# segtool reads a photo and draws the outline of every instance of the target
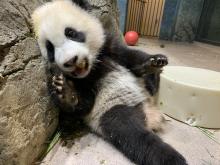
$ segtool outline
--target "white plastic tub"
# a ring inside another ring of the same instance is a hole
[[[210,128],[220,128],[220,73],[214,71],[197,68],[186,67],[178,66],[170,66],[166,67],[161,75],[160,88],[158,98],[158,104],[161,110],[166,114],[176,119],[186,123],[193,126],[198,126]]]

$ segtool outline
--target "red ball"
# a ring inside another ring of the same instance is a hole
[[[134,46],[137,42],[139,37],[137,32],[133,31],[128,31],[125,35],[125,40],[127,44],[127,45],[132,46]]]

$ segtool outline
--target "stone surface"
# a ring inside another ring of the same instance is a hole
[[[161,25],[160,36],[161,39],[177,41],[187,41],[192,42],[195,38],[197,32],[201,14],[202,12],[204,0],[170,0],[165,2],[164,11],[163,17]]]
[[[202,40],[206,40],[218,43],[220,43],[220,30],[219,32],[220,26],[220,1],[204,1],[204,5],[202,13],[200,20],[201,19],[199,26],[198,33],[198,34],[197,38]]]
[[[119,13],[118,9],[117,0],[88,0],[89,2],[92,6],[93,7],[92,14],[99,18],[103,24],[104,28],[109,32],[113,32],[115,34],[120,34],[119,27]]]
[[[34,8],[41,4],[43,0],[1,0],[0,3],[0,48],[5,47],[6,47],[15,43],[29,34],[30,30],[30,15]]]
[[[174,32],[176,19],[178,12],[180,0],[168,0],[170,1],[165,1],[164,10],[161,25],[160,31],[160,35],[159,35],[161,39],[168,40],[172,40],[173,34]]]
[[[139,48],[149,53],[154,54],[164,54],[168,56],[170,65],[177,65],[186,66],[197,67],[201,68],[208,69],[220,72],[220,47],[218,46],[214,46],[212,45],[199,42],[190,43],[178,42],[174,42],[152,39],[148,39],[144,38],[139,40],[139,46],[136,48]]]
[[[204,0],[184,0],[180,2],[179,10],[176,19],[177,19],[176,22],[174,35],[172,39],[174,41],[187,41],[191,42],[194,41],[197,31],[201,14],[202,12]]]
[[[33,10],[47,0],[1,0],[0,3],[0,165],[12,165],[10,164],[22,165],[31,164],[38,159],[42,152],[46,149],[49,139],[56,129],[58,122],[58,113],[50,102],[46,87],[46,76],[44,70],[44,62],[41,57],[40,52],[35,39],[33,37],[30,16]],[[97,1],[91,0],[94,8],[93,13],[103,21],[105,28],[111,31],[118,32],[117,5],[116,0]]]
[[[9,52],[1,63],[0,72],[2,76],[0,86],[0,159],[0,164],[8,164],[6,165],[14,164],[23,165],[32,163],[46,147],[45,143],[53,133],[57,125],[57,112],[50,103],[46,88],[46,78],[44,72],[44,66],[41,58],[40,58],[40,53],[35,40],[31,38],[27,38],[10,48]]]
[[[89,133],[83,136],[84,137],[73,139],[74,143],[75,144],[70,147],[63,146],[61,141],[60,140],[53,149],[42,162],[40,165],[94,165],[135,165],[129,161],[125,156],[113,147],[113,146],[106,142],[101,138],[94,135],[94,134]]]
[[[0,164],[5,164],[9,165],[13,164],[20,165],[30,164],[39,157],[40,153],[46,148],[46,142],[53,133],[56,128],[58,122],[57,117],[58,113],[54,109],[50,103],[46,88],[46,81],[44,71],[44,67],[36,41],[32,38],[30,17],[32,10],[44,2],[41,0],[1,0],[0,3]]]
[[[127,10],[128,0],[118,0],[119,14],[120,17],[119,18],[120,22],[119,20],[120,29],[122,33],[125,33],[126,24]]]

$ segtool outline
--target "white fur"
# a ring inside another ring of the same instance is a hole
[[[98,83],[100,88],[92,111],[91,112],[86,118],[86,120],[89,126],[94,129],[95,132],[101,133],[101,130],[99,126],[99,120],[102,115],[107,111],[116,105],[123,104],[130,106],[134,106],[146,100],[145,93],[144,89],[140,87],[138,82],[136,78],[126,69],[116,64],[113,65],[116,67],[116,71],[111,72],[99,82]]]
[[[55,60],[59,67],[63,70],[69,72],[67,71],[71,71],[75,68],[67,68],[63,67],[63,64],[67,62],[72,59],[76,56],[78,57],[78,61],[76,62],[80,63],[86,56],[91,64],[92,62],[93,64],[93,60],[92,56],[89,56],[89,49],[82,43],[69,40],[66,40],[62,46],[60,47],[56,47],[55,50]]]
[[[69,1],[61,1],[56,1],[47,3],[43,6],[39,8],[33,13],[32,17],[34,28],[35,33],[38,39],[39,46],[44,57],[47,58],[47,51],[45,46],[46,40],[50,40],[55,47],[55,60],[63,70],[64,69],[62,65],[67,61],[72,58],[77,54],[81,56],[87,56],[92,64],[99,50],[104,43],[105,38],[103,29],[101,24],[99,20],[88,13],[76,5]],[[65,36],[64,32],[66,27],[71,27],[79,31],[84,33],[86,37],[86,43],[67,42],[67,38]]]

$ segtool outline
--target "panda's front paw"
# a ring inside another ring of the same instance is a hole
[[[168,60],[166,56],[159,54],[155,55],[153,55],[148,58],[144,61],[143,62],[143,63],[138,65],[133,68],[131,68],[131,70],[135,75],[140,76],[152,74],[159,73],[161,72],[161,68],[167,65],[168,64]]]
[[[150,66],[153,67],[160,68],[166,66],[168,64],[168,60],[166,56],[159,54],[157,55],[152,56],[149,60],[150,60]]]
[[[63,75],[61,74],[62,75],[54,76],[53,75],[52,81],[52,85],[55,89],[55,91],[57,95],[59,98],[60,99],[64,99],[63,91],[63,87],[64,83]]]
[[[62,103],[67,104],[73,106],[77,105],[78,103],[78,97],[76,92],[74,86],[73,82],[71,81],[66,80],[62,74],[55,76],[53,76],[52,81],[52,85],[54,88],[56,96],[59,100]]]

